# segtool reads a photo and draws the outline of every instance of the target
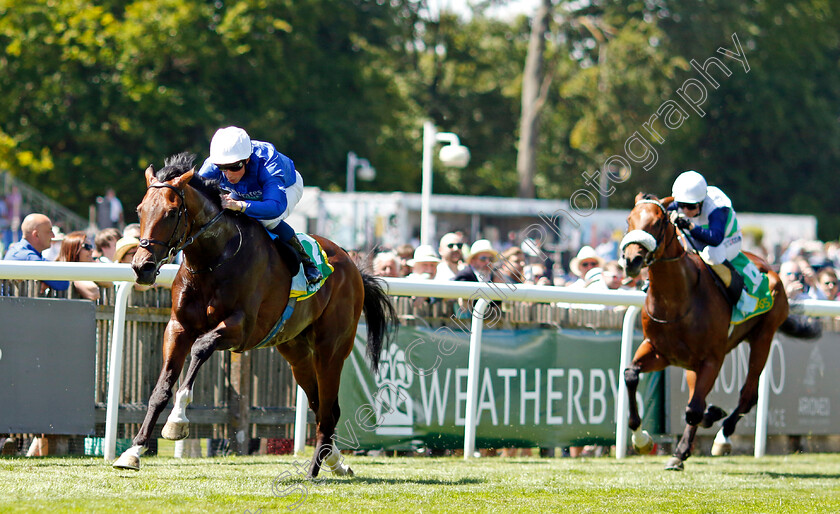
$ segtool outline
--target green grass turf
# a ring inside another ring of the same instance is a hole
[[[316,484],[297,476],[293,464],[305,458],[262,456],[186,459],[144,456],[140,472],[119,471],[93,457],[0,458],[0,512],[284,512],[293,507],[299,512],[374,511],[397,512],[723,512],[727,513],[840,512],[840,454],[810,454],[759,458],[745,456],[719,458],[691,457],[684,472],[664,472],[665,457],[632,457],[619,461],[612,458],[550,459],[528,458],[484,458],[465,461],[460,458],[344,457],[357,474],[355,478],[339,478],[325,472]]]

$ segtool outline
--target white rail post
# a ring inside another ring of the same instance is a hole
[[[294,439],[294,455],[301,455],[305,448],[307,428],[308,401],[306,394],[302,388],[298,385],[296,396],[295,420]]]
[[[632,357],[634,329],[635,322],[640,310],[637,306],[629,306],[626,312],[623,321],[620,360],[619,369],[618,400],[616,408],[616,459],[623,459],[626,455],[627,438],[628,428],[627,422],[629,414],[629,396],[627,388],[623,378],[623,370],[629,367]]]
[[[760,376],[758,388],[758,399],[756,415],[755,444],[754,454],[755,458],[760,458],[764,456],[766,452],[766,447],[770,386],[770,378],[769,374],[772,373],[772,342],[771,345],[771,350],[764,368]]]
[[[125,334],[125,325],[127,304],[132,292],[133,282],[118,282],[117,287],[109,364],[109,373],[105,435],[103,452],[105,461],[110,461],[116,459],[116,437],[118,417],[119,400],[121,387],[123,353]]]
[[[491,303],[483,297],[476,301],[472,313],[472,320],[470,344],[467,395],[466,416],[464,446],[464,460],[470,459],[475,451],[475,445],[477,418],[477,410],[479,379],[479,367],[485,311]]]

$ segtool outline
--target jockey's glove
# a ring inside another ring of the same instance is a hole
[[[686,217],[681,215],[676,217],[674,221],[675,225],[682,230],[686,230],[686,231],[691,229],[692,225],[691,221]]]

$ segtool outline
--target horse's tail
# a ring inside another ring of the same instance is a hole
[[[374,374],[378,373],[380,357],[383,345],[387,348],[391,340],[395,337],[398,325],[396,311],[385,291],[383,281],[362,271],[361,273],[364,286],[364,300],[363,309],[367,323],[367,351],[370,361],[371,369]]]
[[[822,325],[819,319],[806,316],[802,314],[791,313],[779,328],[779,331],[791,337],[802,339],[815,339],[820,337],[822,333]]]

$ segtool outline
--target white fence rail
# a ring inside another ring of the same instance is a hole
[[[620,305],[628,306],[623,325],[620,364],[621,371],[628,366],[632,358],[633,328],[646,294],[636,291],[594,291],[546,286],[424,281],[385,279],[390,295],[447,298],[465,298],[475,300],[470,344],[464,453],[465,459],[472,458],[475,448],[475,442],[478,376],[481,350],[481,336],[486,308],[495,300],[546,303],[562,302],[575,304]],[[122,350],[125,332],[125,310],[135,276],[128,264],[104,264],[0,261],[0,279],[85,280],[120,282],[117,287],[117,301],[111,346],[109,385],[106,417],[105,460],[115,459],[118,393],[122,376]],[[769,394],[767,377],[762,373],[759,389],[760,401],[757,409],[755,457],[763,457],[766,446],[766,435]],[[616,412],[616,456],[621,459],[626,455],[628,394],[624,382],[620,381]],[[813,316],[840,316],[840,302],[808,300],[802,303],[803,313]],[[306,401],[302,389],[298,387],[295,439],[295,451],[302,450],[306,421]],[[170,286],[178,269],[177,265],[164,265],[156,283]]]

